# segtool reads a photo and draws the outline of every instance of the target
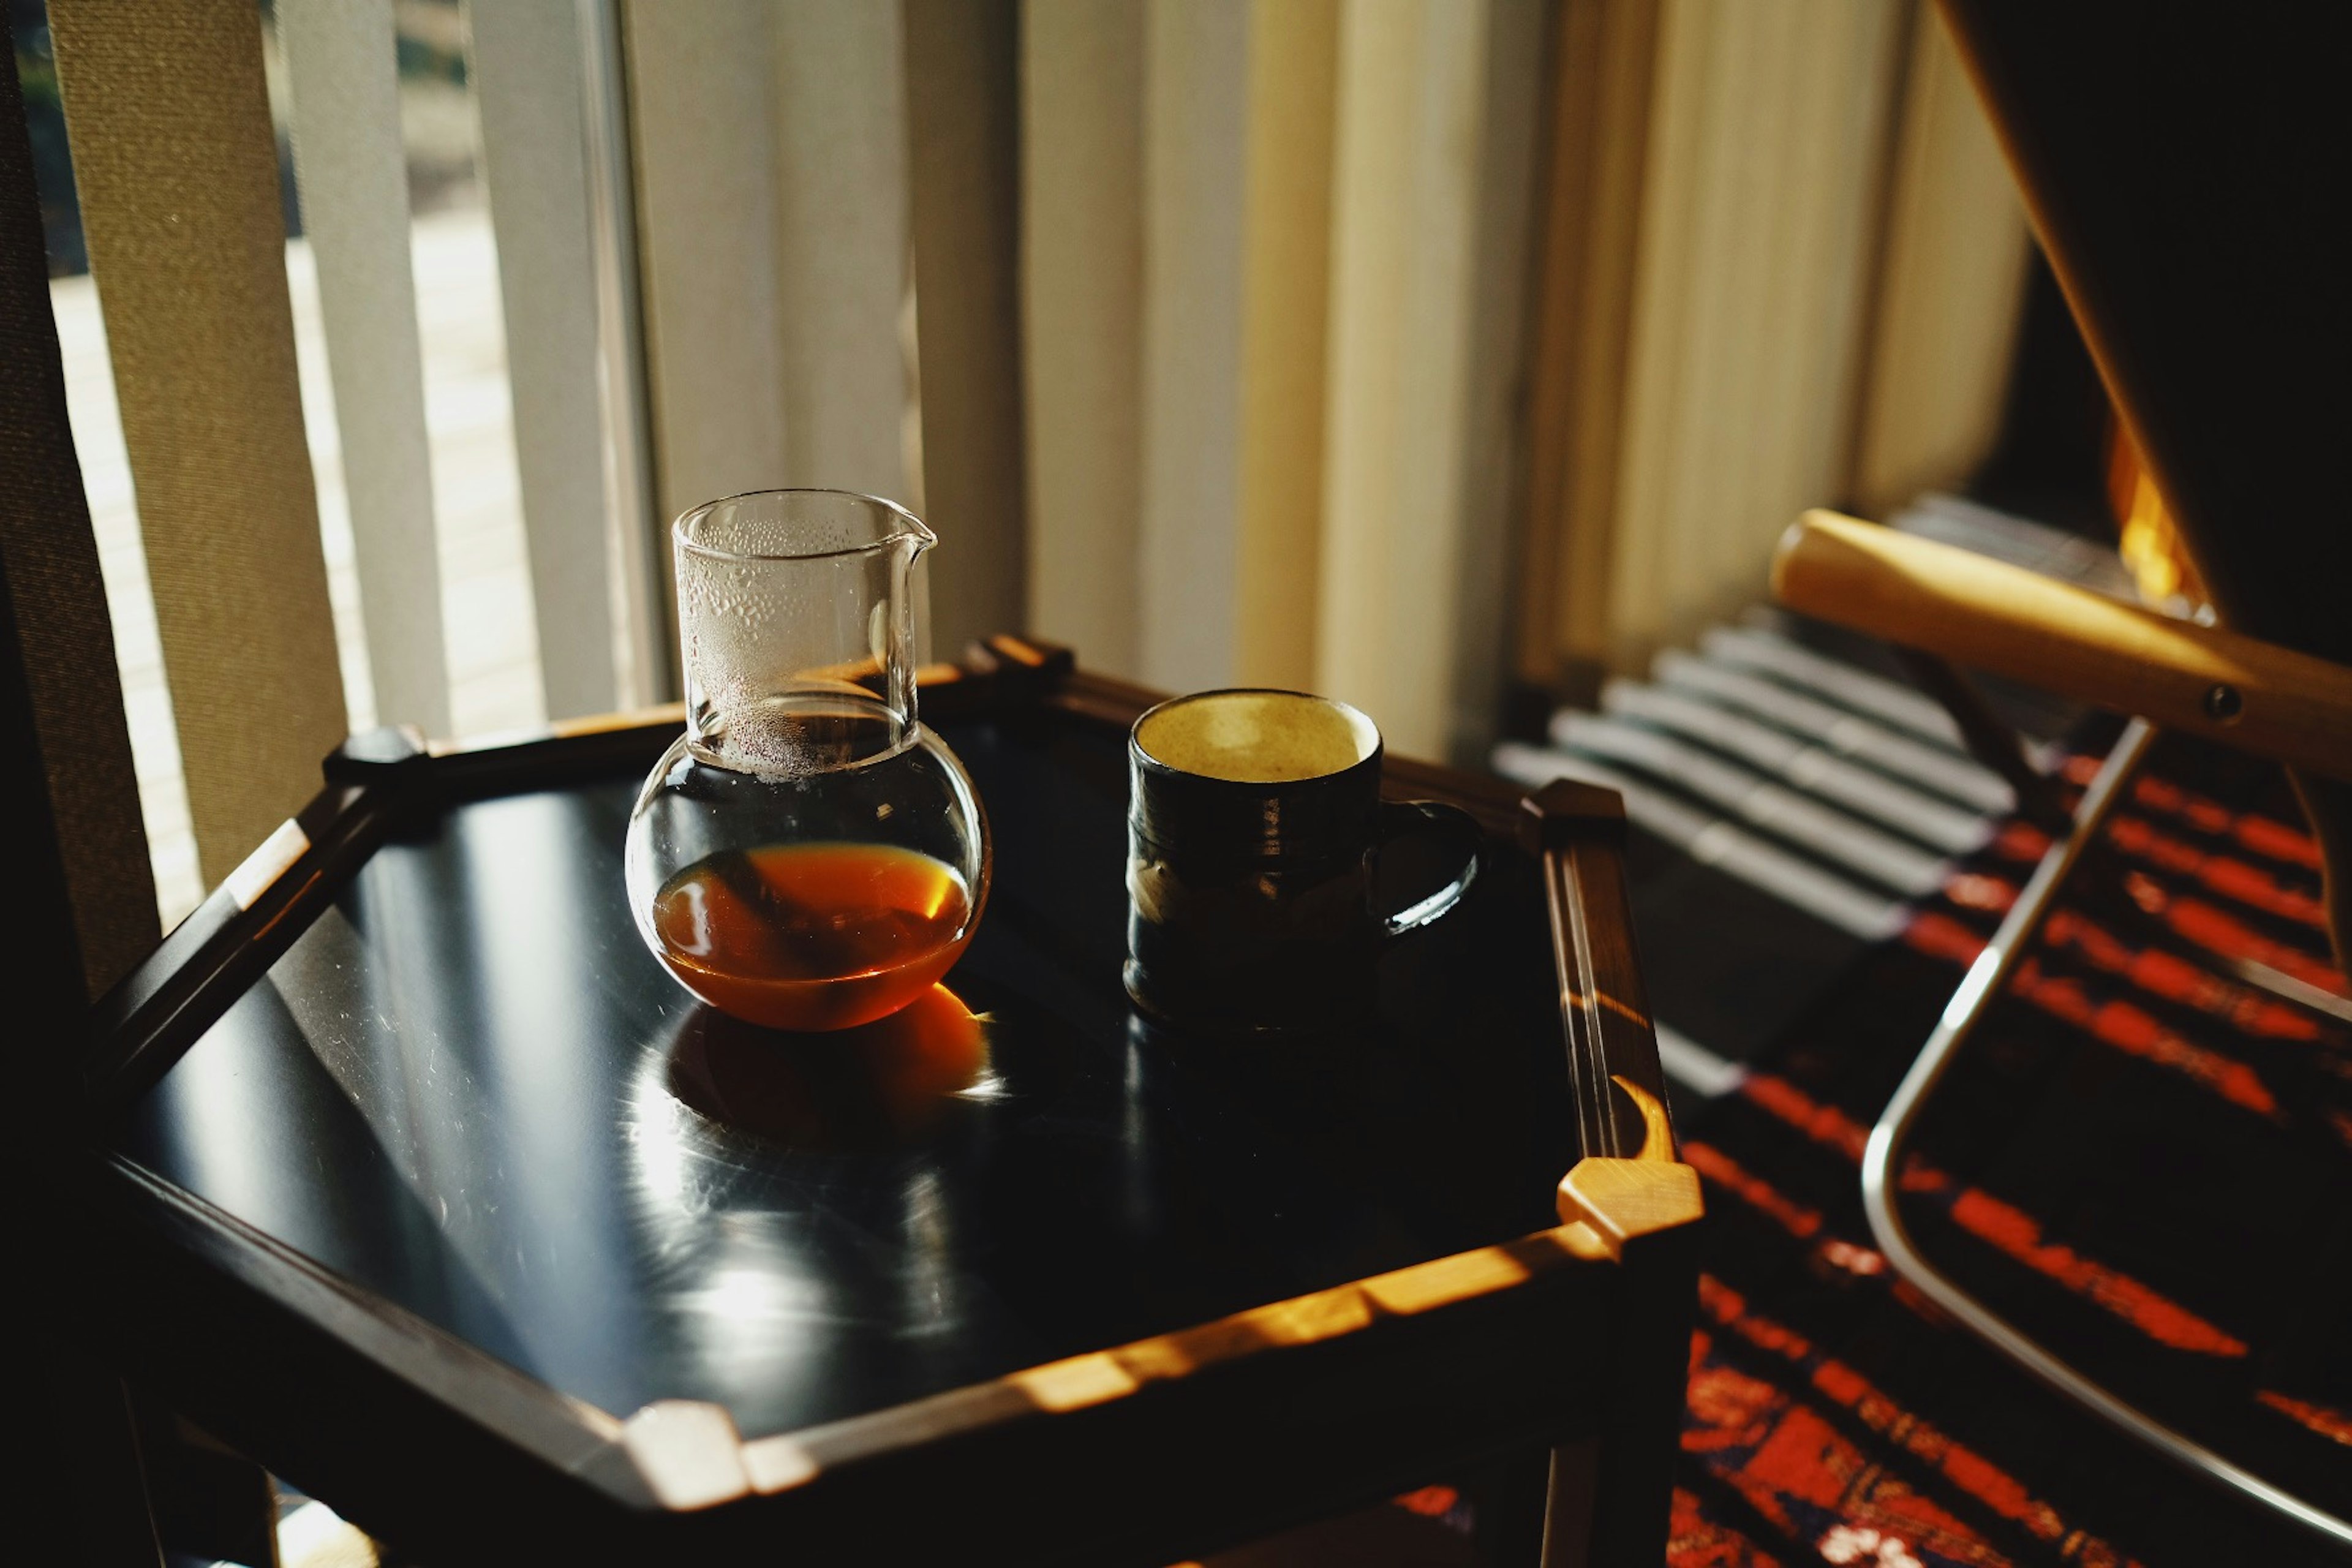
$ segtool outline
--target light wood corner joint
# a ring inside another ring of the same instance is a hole
[[[1601,1237],[1613,1258],[1622,1258],[1626,1247],[1639,1238],[1693,1223],[1703,1215],[1704,1206],[1698,1173],[1689,1165],[1664,1160],[1586,1157],[1562,1178],[1558,1190],[1558,1212],[1564,1224],[1585,1223]]]

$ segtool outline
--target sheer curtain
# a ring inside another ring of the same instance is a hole
[[[1945,481],[1981,450],[2003,380],[2023,225],[1939,30],[1905,0],[497,0],[463,14],[489,207],[528,604],[500,614],[534,650],[544,715],[556,720],[670,694],[665,519],[719,494],[789,484],[872,490],[917,503],[940,536],[929,584],[935,655],[1008,626],[1070,642],[1093,667],[1172,689],[1257,683],[1317,689],[1361,703],[1400,752],[1475,758],[1494,733],[1505,688],[1633,662],[1757,587],[1772,531],[1797,508]],[[153,7],[52,0],[59,68],[204,881],[216,882],[309,792],[347,720],[310,452],[339,453],[370,688],[350,708],[437,731],[459,721],[449,667],[484,617],[429,568],[454,550],[446,452],[425,388],[441,318],[419,306],[402,183],[392,0],[279,0],[276,9],[331,391],[303,418],[258,18],[234,0]]]
[[[1522,308],[1546,11],[1536,0],[1029,0],[1023,12],[1024,258],[1030,491],[1030,623],[1120,673],[1175,689],[1257,683],[1314,688],[1365,704],[1400,750],[1442,754],[1454,747],[1464,688],[1491,687],[1505,623],[1499,573],[1509,529],[1513,394],[1523,373]]]
[[[1564,0],[1555,48],[1551,170],[1538,266],[1529,472],[1512,667],[1534,687],[1588,689],[1759,597],[1772,543],[1799,509],[1829,501],[1875,512],[1965,479],[1989,451],[2004,395],[2028,245],[2022,212],[1984,116],[1930,7],[1889,0],[1798,0],[1760,7],[1732,0]]]

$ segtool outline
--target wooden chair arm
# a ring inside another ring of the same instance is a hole
[[[2352,779],[2352,669],[2221,628],[2189,623],[1969,552],[1825,510],[1803,513],[1780,540],[1770,572],[1774,595],[1791,609],[2063,695],[2131,714],[2337,779]]]

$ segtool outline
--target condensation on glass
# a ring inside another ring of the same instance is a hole
[[[769,1027],[830,1030],[866,1023],[908,1003],[939,979],[967,944],[985,902],[990,861],[984,816],[962,765],[917,716],[914,564],[936,537],[903,507],[875,498],[838,491],[785,490],[731,497],[686,512],[673,527],[688,727],[650,773],[631,816],[626,856],[627,896],[646,942],[688,990],[720,1009]]]

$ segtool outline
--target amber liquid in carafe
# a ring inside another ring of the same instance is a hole
[[[840,1030],[886,1016],[918,998],[950,968],[970,939],[971,897],[960,874],[940,861],[912,850],[879,845],[814,842],[725,852],[697,861],[667,880],[654,900],[653,921],[663,961],[689,990],[728,1014],[768,1027],[803,1031]]]

